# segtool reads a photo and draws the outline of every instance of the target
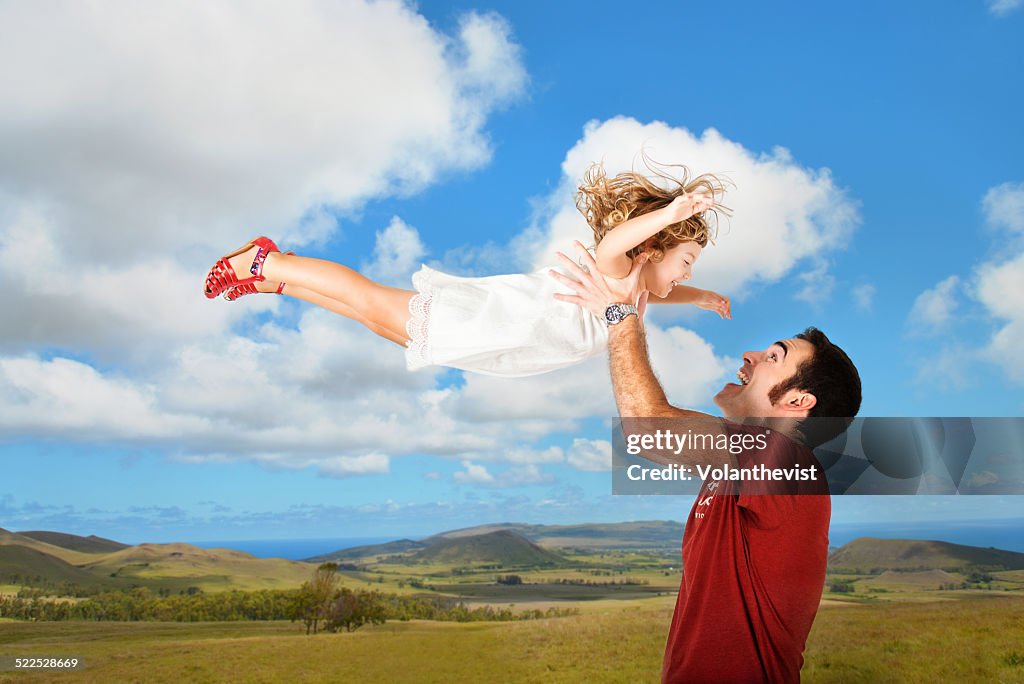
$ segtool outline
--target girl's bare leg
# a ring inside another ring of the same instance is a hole
[[[371,326],[402,334],[410,317],[409,302],[415,292],[386,286],[371,280],[356,271],[341,264],[325,260],[271,252],[265,260],[262,273],[270,281],[287,283],[286,289],[294,287],[317,294],[338,302],[354,312],[357,316],[348,316]]]
[[[266,256],[261,272],[266,279],[262,284],[286,282],[285,293],[304,299],[356,320],[380,335],[404,345],[406,325],[410,317],[409,302],[416,292],[386,286],[371,280],[356,271],[341,264],[325,260],[273,252]],[[230,262],[236,273],[245,275],[253,261],[257,250],[255,246],[248,251],[230,258]]]
[[[392,341],[401,346],[406,347],[408,340],[404,327],[400,333],[376,324],[369,320],[362,317],[358,312],[342,302],[331,298],[314,291],[288,283],[284,287],[282,293],[308,302],[357,321],[378,335]],[[272,289],[268,286],[267,291],[276,291],[277,284],[270,281],[263,281],[272,285]]]

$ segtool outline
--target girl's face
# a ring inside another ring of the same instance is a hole
[[[674,286],[690,279],[692,272],[692,267],[702,253],[702,247],[697,242],[687,242],[676,245],[665,251],[663,260],[656,262],[647,262],[645,277],[648,290],[655,296],[663,298],[668,296]]]

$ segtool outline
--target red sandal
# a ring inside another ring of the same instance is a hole
[[[234,301],[240,297],[250,294],[262,293],[255,287],[255,281],[237,285],[224,293],[223,298],[227,301]],[[281,282],[274,293],[279,295],[282,294],[286,283]],[[294,255],[293,250],[282,253],[288,255]]]
[[[280,251],[274,242],[266,237],[259,237],[232,253],[225,256],[218,260],[207,274],[204,292],[207,298],[212,299],[234,288],[265,280],[262,274],[263,263],[269,253]],[[252,276],[240,280],[228,260],[251,249],[254,245],[258,248],[250,270]]]

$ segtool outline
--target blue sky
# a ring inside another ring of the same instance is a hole
[[[652,321],[653,358],[674,402],[703,409],[742,353],[813,324],[823,329],[857,361],[866,388],[862,415],[1024,416],[1024,373],[1015,359],[1024,338],[1024,142],[1020,133],[1023,11],[1019,2],[978,0],[937,8],[931,3],[801,5],[648,3],[632,17],[613,4],[315,3],[245,11],[240,4],[215,16],[200,4],[167,6],[161,22],[140,22],[131,4],[75,9],[59,19],[27,5],[0,5],[0,22],[14,28],[0,49],[0,145],[0,279],[9,298],[0,348],[0,526],[10,529],[53,529],[139,541],[305,537],[411,536],[499,520],[556,523],[685,517],[688,498],[611,496],[606,447],[612,405],[601,361],[527,381],[500,381],[448,371],[405,373],[400,351],[346,321],[273,296],[210,303],[197,294],[208,263],[261,230],[301,253],[343,261],[403,287],[420,262],[468,275],[538,268],[551,249],[578,235],[571,194],[580,170],[590,160],[624,168],[639,150],[733,177],[736,215],[695,269],[693,282],[734,296],[732,322],[702,312],[658,311]],[[835,522],[1006,518],[1024,516],[1024,501],[1014,497],[835,499]]]

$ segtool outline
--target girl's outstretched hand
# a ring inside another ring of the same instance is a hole
[[[731,302],[729,298],[725,296],[709,290],[702,290],[695,300],[692,302],[695,306],[718,313],[722,319],[731,319]]]
[[[714,205],[714,196],[704,193],[685,193],[674,198],[670,204],[666,207],[668,214],[668,224],[680,222],[705,211]]]
[[[621,279],[610,278],[600,273],[594,258],[578,240],[574,245],[580,254],[579,264],[560,252],[555,254],[570,275],[565,275],[554,270],[549,271],[550,275],[566,287],[574,291],[574,294],[553,294],[556,299],[576,304],[590,311],[603,320],[606,308],[611,304],[620,303],[639,304],[641,295],[639,279],[643,264],[648,260],[648,253],[643,253],[634,260],[628,275]]]

